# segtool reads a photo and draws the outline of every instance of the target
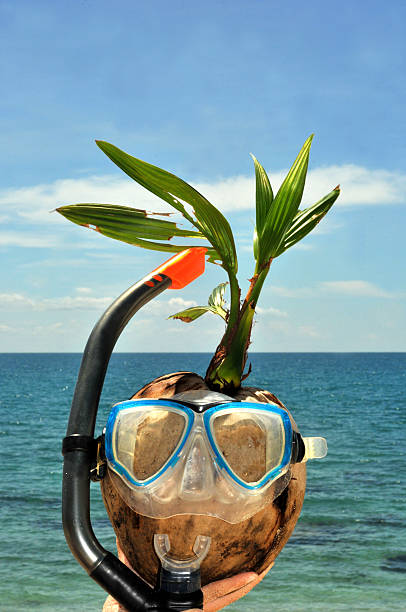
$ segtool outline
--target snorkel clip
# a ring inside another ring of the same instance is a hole
[[[93,482],[97,482],[101,480],[105,477],[107,470],[107,464],[104,449],[104,433],[95,440],[95,460],[91,467],[90,472],[90,478]]]

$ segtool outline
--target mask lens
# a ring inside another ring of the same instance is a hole
[[[118,415],[114,429],[113,442],[113,451],[117,461],[138,481],[143,481],[153,476],[159,472],[172,456],[181,441],[182,437],[187,425],[186,416],[179,411],[171,410],[156,406],[149,406],[137,409],[131,408],[127,410],[122,410]]]
[[[232,472],[249,485],[258,482],[270,472],[281,464],[284,452],[285,437],[283,424],[280,416],[266,411],[251,411],[240,409],[234,409],[230,412],[216,415],[212,422],[212,430],[216,445]]]

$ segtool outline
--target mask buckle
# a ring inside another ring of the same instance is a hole
[[[104,449],[104,433],[95,440],[95,460],[92,464],[90,471],[90,478],[93,482],[97,482],[105,478],[107,467],[106,459]]]

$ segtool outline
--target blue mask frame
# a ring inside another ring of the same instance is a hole
[[[203,421],[207,437],[214,455],[214,459],[219,467],[226,472],[231,479],[246,490],[254,491],[261,489],[284,473],[293,456],[292,449],[294,439],[301,438],[300,434],[293,432],[288,412],[275,405],[250,402],[244,402],[232,401],[213,404],[211,403],[206,406],[195,406],[190,403],[185,403],[167,399],[136,399],[118,403],[112,408],[106,425],[105,440],[105,451],[106,457],[112,469],[123,477],[135,487],[146,487],[160,478],[167,470],[176,465],[180,458],[183,449],[192,431],[196,417],[196,413],[203,413]],[[280,463],[267,473],[257,483],[248,483],[243,480],[233,471],[225,460],[214,438],[211,425],[214,416],[231,409],[243,407],[247,411],[262,411],[278,415],[281,419],[284,431],[285,442],[283,455]],[[113,432],[117,417],[122,411],[137,407],[158,407],[175,409],[182,412],[186,420],[186,427],[175,449],[164,465],[152,476],[144,480],[137,480],[115,456],[113,450]],[[296,463],[298,457],[294,457]]]

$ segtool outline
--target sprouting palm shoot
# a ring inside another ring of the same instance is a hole
[[[190,244],[173,244],[172,238],[205,240],[209,262],[220,264],[227,274],[229,291],[229,308],[225,302],[226,283],[222,283],[212,291],[207,305],[189,308],[171,316],[186,322],[191,322],[208,312],[218,315],[225,321],[225,331],[207,370],[205,381],[209,388],[231,394],[239,389],[243,380],[254,315],[259,296],[273,261],[311,232],[331,208],[340,193],[338,186],[314,204],[304,209],[299,209],[305,185],[312,135],[304,144],[285,179],[274,197],[268,174],[253,155],[256,180],[256,224],[253,240],[253,252],[255,263],[246,296],[241,300],[241,291],[237,276],[238,264],[235,243],[229,222],[220,211],[193,187],[173,174],[133,157],[111,144],[103,141],[96,141],[101,150],[132,179],[151,192],[165,201],[186,219],[191,229],[180,229],[174,221],[156,218],[169,213],[151,213],[131,207],[107,204],[83,203],[58,207],[57,211],[72,222],[92,229],[106,236],[146,249],[175,253],[194,245]]]

